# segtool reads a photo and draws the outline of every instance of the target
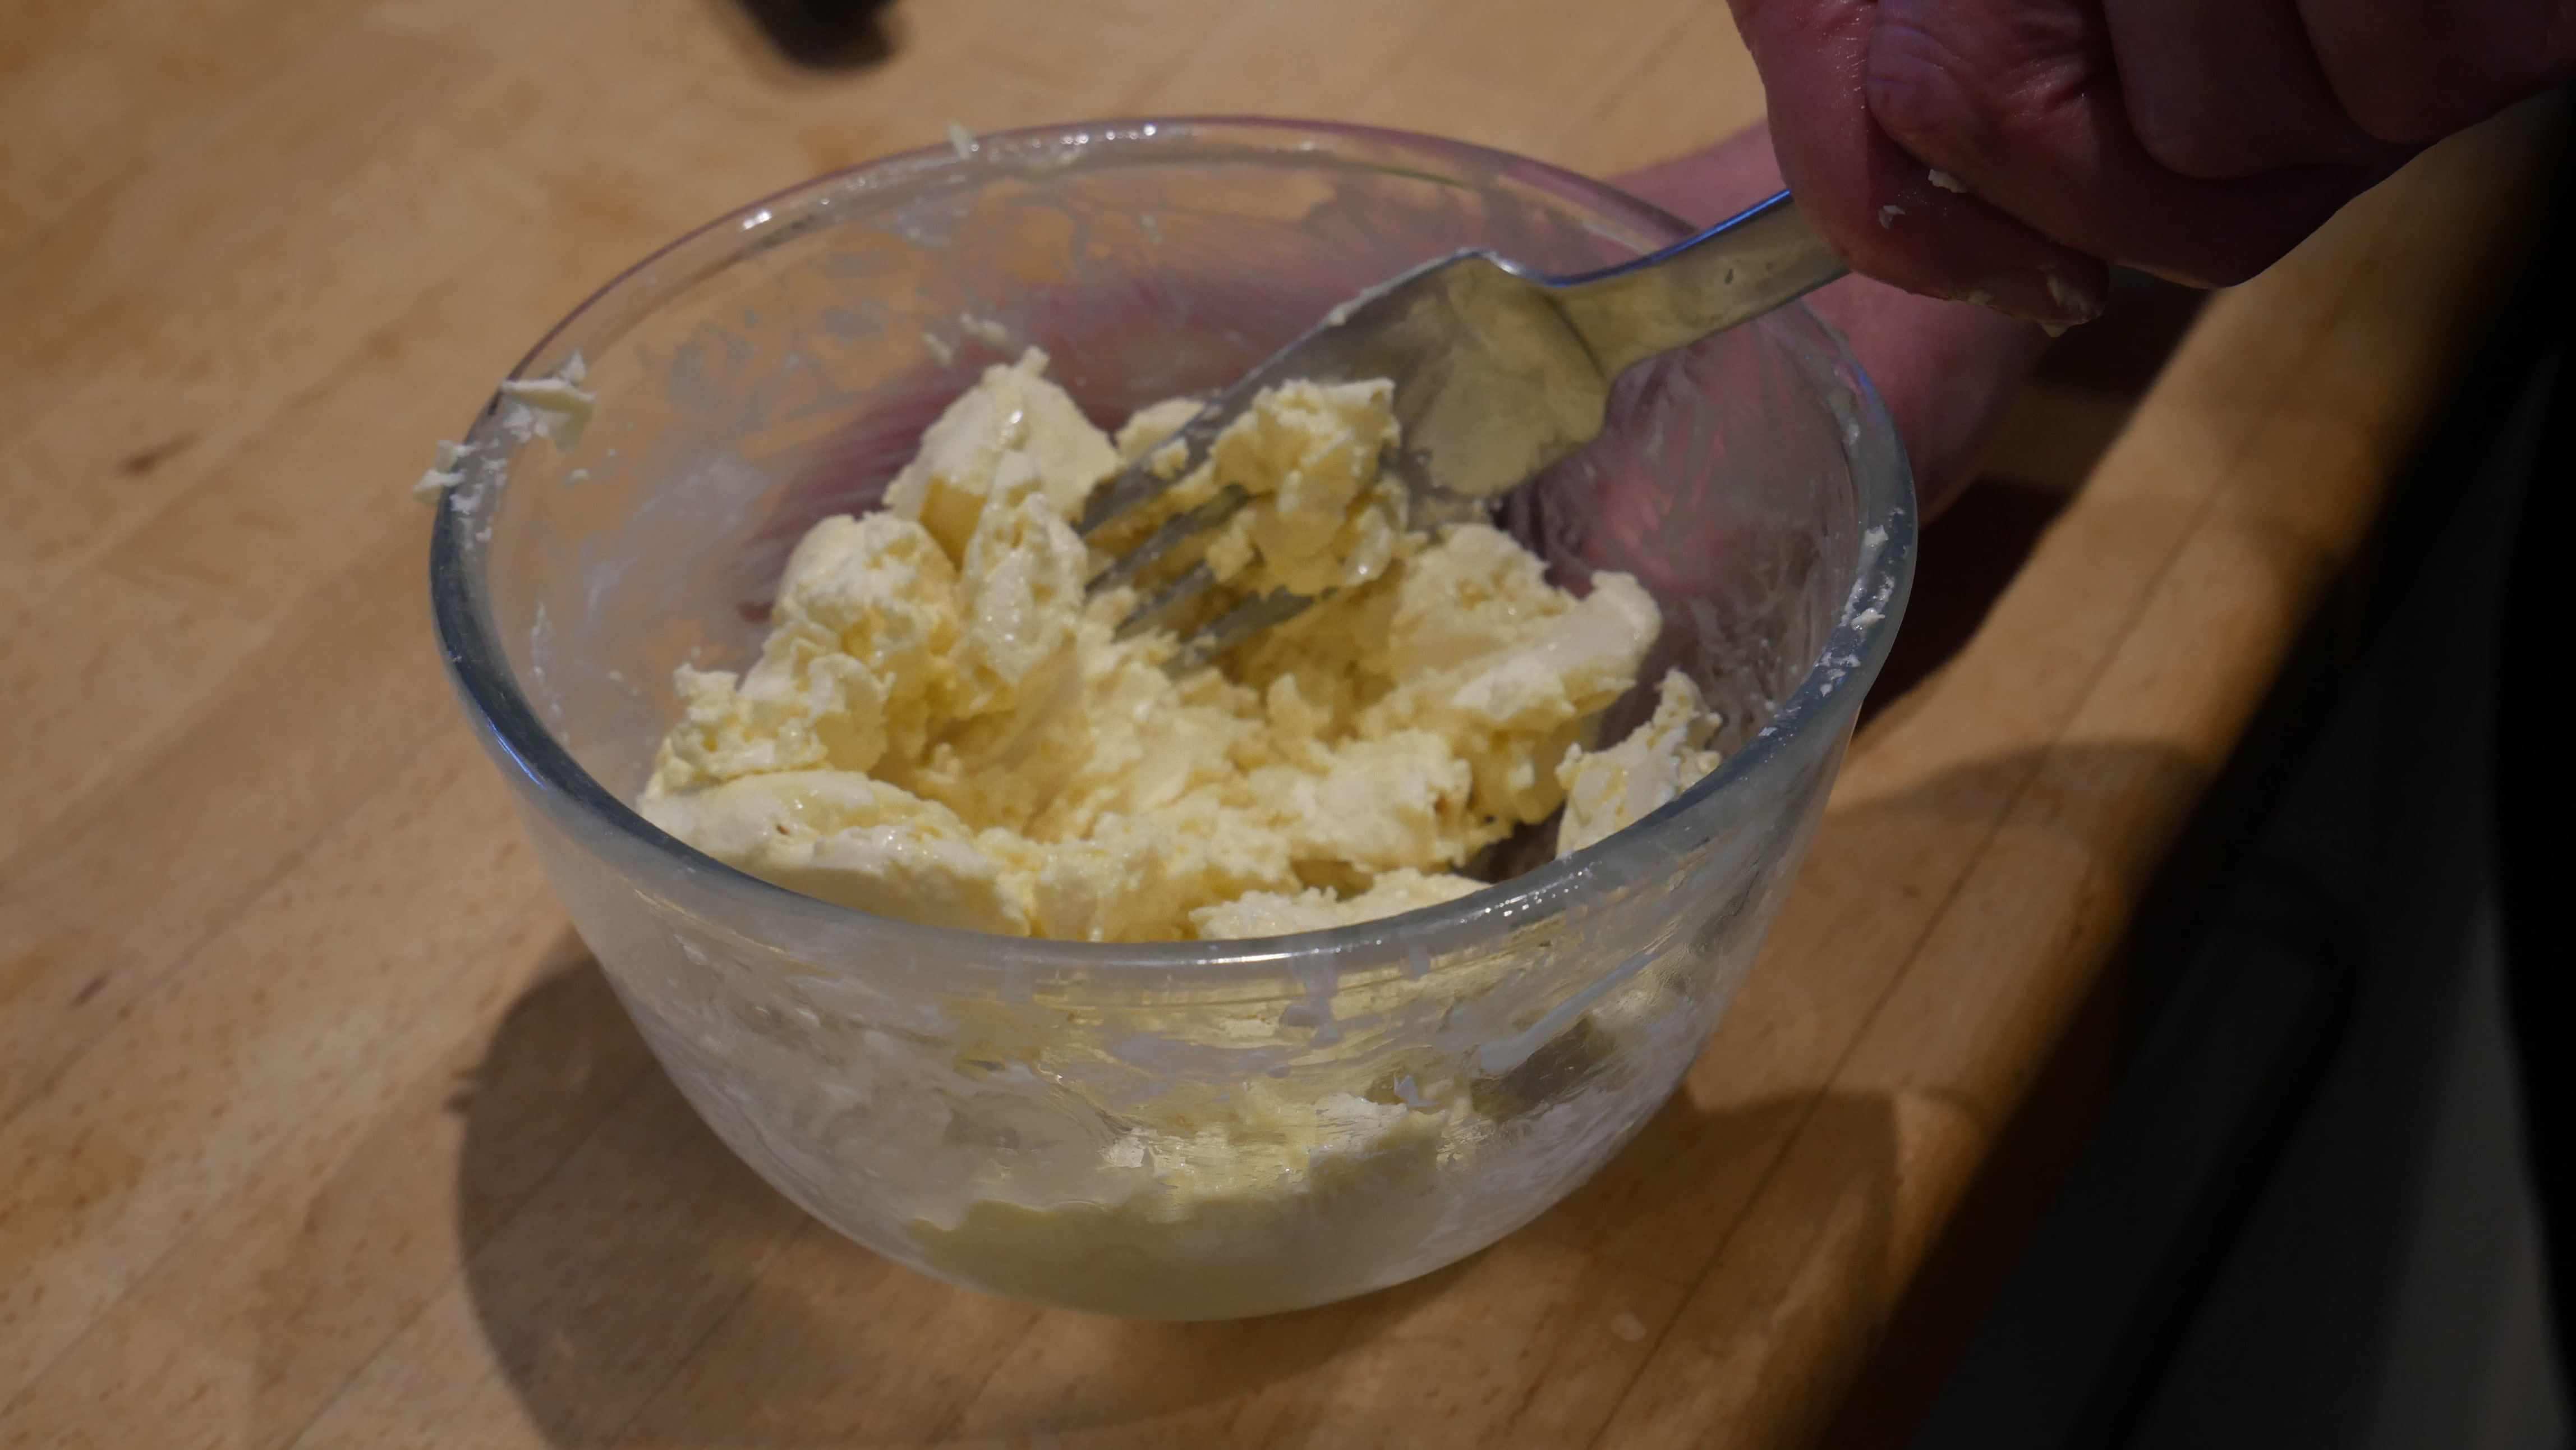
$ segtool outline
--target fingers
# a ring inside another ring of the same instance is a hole
[[[1830,247],[1853,269],[1927,296],[1975,301],[2029,319],[2058,324],[2080,322],[2098,314],[2107,283],[2102,262],[1931,176],[1931,166],[1896,144],[1860,102],[1871,63],[1874,6],[1865,0],[1734,0],[1739,27],[1765,80],[1776,156],[1788,186]]]
[[[2146,151],[2126,114],[2108,26],[2101,12],[2070,0],[1984,0],[1970,5],[1931,0],[1882,0],[1869,35],[1864,80],[1867,113],[1896,145],[1962,180],[1973,193],[2069,247],[2199,285],[2233,283],[2258,272],[2395,164],[2395,157],[2379,162],[2310,164],[2241,178],[2200,179],[2173,172]]]
[[[2454,132],[2576,73],[2576,0],[2297,0],[2300,17],[2339,105],[2366,133],[2386,141],[2421,146]]]
[[[2576,72],[2576,0],[1733,0],[1740,29],[1765,79],[1781,171],[1829,243],[1854,269],[1929,296],[1979,299],[2020,316],[2061,323],[2091,315],[2103,286],[2100,258],[2203,286],[2237,282],[2262,269],[2423,145]]]
[[[2239,178],[2315,162],[2373,165],[2401,159],[2405,151],[2373,136],[2347,115],[2310,44],[2295,0],[2102,0],[2126,114],[2144,151],[2156,162],[2181,176],[2205,179]]]

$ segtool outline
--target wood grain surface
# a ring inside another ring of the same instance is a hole
[[[838,1239],[733,1162],[654,1068],[555,903],[441,680],[423,607],[427,520],[403,490],[529,341],[627,262],[708,215],[819,171],[976,129],[1113,114],[1265,111],[1437,130],[1605,174],[1715,139],[1759,113],[1759,88],[1718,7],[1703,0],[1322,0],[1290,8],[1182,0],[911,0],[888,13],[883,59],[826,73],[787,67],[724,0],[21,0],[0,13],[0,1162],[0,1446],[1803,1445],[1818,1432],[2120,935],[2130,907],[2374,511],[2508,252],[2546,117],[2530,107],[2432,152],[2260,280],[2214,300],[2137,407],[2034,398],[2012,457],[2101,459],[1961,652],[1872,721],[1758,970],[1683,1090],[1603,1176],[1533,1227],[1459,1266],[1356,1303],[1243,1324],[1174,1329],[1041,1312],[939,1286]]]

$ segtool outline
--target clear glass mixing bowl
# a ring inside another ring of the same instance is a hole
[[[530,435],[516,406],[496,395],[436,524],[431,572],[436,623],[462,704],[513,787],[570,914],[673,1079],[739,1155],[813,1214],[880,1252],[974,1288],[1077,1309],[1175,1320],[1262,1314],[1352,1296],[1450,1263],[1524,1223],[1591,1175],[1674,1089],[1747,968],[1809,833],[1906,598],[1913,544],[1909,474],[1885,413],[1835,336],[1797,307],[1631,372],[1606,434],[1515,502],[1509,520],[1576,588],[1594,567],[1631,570],[1662,600],[1667,626],[1646,678],[1680,662],[1726,715],[1721,769],[1626,832],[1448,905],[1359,926],[1269,940],[1124,946],[1009,939],[879,918],[796,895],[734,871],[658,832],[628,807],[675,712],[674,665],[739,666],[754,655],[785,552],[816,518],[871,506],[930,418],[986,366],[1035,343],[1096,422],[1234,377],[1352,293],[1425,258],[1476,245],[1559,272],[1622,260],[1682,235],[1677,220],[1613,189],[1537,163],[1453,142],[1353,127],[1182,119],[1027,131],[894,158],[799,186],[685,237],[600,291],[528,356],[517,376],[552,374],[579,352],[598,411],[574,447]],[[1612,739],[1641,713],[1634,698],[1604,726]]]

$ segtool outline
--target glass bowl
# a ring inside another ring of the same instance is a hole
[[[1726,716],[1720,769],[1607,841],[1443,906],[1347,928],[1255,941],[1122,945],[1005,938],[875,917],[766,885],[663,835],[628,807],[676,710],[673,666],[738,667],[755,654],[785,553],[818,517],[872,507],[929,420],[987,366],[1037,344],[1095,422],[1233,378],[1351,294],[1421,260],[1475,245],[1557,272],[1607,265],[1678,238],[1681,222],[1609,187],[1527,160],[1450,141],[1350,127],[1230,119],[1134,121],[1018,132],[894,158],[803,184],[684,237],[600,291],[525,359],[523,379],[583,360],[597,413],[573,447],[530,433],[526,411],[498,395],[479,418],[433,534],[436,625],[461,703],[511,784],[569,913],[667,1070],[723,1140],[785,1194],[868,1247],[966,1286],[1056,1306],[1155,1319],[1225,1318],[1310,1306],[1397,1282],[1457,1260],[1526,1222],[1590,1176],[1675,1088],[1750,962],[1814,821],[1906,599],[1913,549],[1910,478],[1887,416],[1840,342],[1800,306],[1631,371],[1602,439],[1515,498],[1507,520],[1574,589],[1597,567],[1630,570],[1660,599],[1667,624],[1644,678],[1680,663]],[[1603,724],[1607,740],[1642,716],[1643,688]]]

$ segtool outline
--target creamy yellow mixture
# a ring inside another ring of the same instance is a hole
[[[667,736],[639,807],[658,825],[719,859],[794,890],[888,916],[1014,935],[1108,942],[1263,936],[1370,919],[1452,899],[1482,885],[1460,872],[1485,847],[1565,806],[1559,849],[1579,849],[1653,810],[1716,763],[1705,744],[1714,723],[1679,672],[1665,679],[1655,718],[1617,746],[1589,750],[1597,716],[1632,685],[1660,622],[1655,603],[1629,575],[1602,572],[1582,599],[1548,584],[1540,561],[1501,531],[1469,523],[1430,534],[1406,527],[1403,492],[1378,466],[1397,434],[1387,383],[1289,384],[1265,393],[1158,506],[1163,516],[1238,484],[1254,498],[1207,547],[1206,561],[1231,588],[1328,596],[1215,666],[1169,675],[1170,635],[1113,636],[1135,601],[1125,590],[1085,600],[1098,559],[1069,524],[1098,482],[1156,447],[1194,410],[1186,401],[1145,410],[1112,440],[1086,421],[1032,349],[1016,366],[992,368],[934,424],[878,512],[824,519],[796,547],[782,579],[761,658],[746,672],[678,670],[685,717]]]
[[[1712,768],[1714,719],[1688,677],[1667,675],[1652,719],[1614,746],[1592,749],[1598,716],[1633,685],[1660,623],[1656,605],[1629,575],[1600,573],[1582,598],[1548,584],[1540,561],[1501,531],[1472,523],[1429,532],[1406,525],[1404,492],[1378,468],[1397,438],[1387,383],[1291,384],[1266,393],[1152,509],[1091,549],[1069,525],[1099,481],[1140,457],[1172,476],[1182,460],[1163,441],[1196,410],[1187,400],[1147,408],[1110,439],[1086,422],[1035,353],[992,370],[939,418],[877,512],[816,524],[788,561],[760,659],[745,672],[678,670],[686,717],[667,735],[639,807],[652,821],[719,859],[789,888],[884,915],[1000,933],[1108,941],[1263,937],[1374,919],[1479,890],[1463,870],[1483,849],[1563,808],[1557,848],[1578,851],[1653,811]],[[1492,1132],[1461,1065],[1425,1061],[1386,1093],[1185,1081],[1110,1114],[1120,1126],[1074,1183],[1019,1182],[998,1162],[965,1202],[908,1225],[924,1258],[979,1285],[1048,1302],[1151,1317],[1218,1317],[1296,1302],[1342,1296],[1433,1231],[1447,1204],[1439,1176]],[[1203,553],[1232,594],[1288,588],[1324,601],[1210,666],[1167,674],[1171,635],[1114,636],[1135,601],[1125,589],[1086,600],[1085,579],[1135,536],[1234,484],[1252,497]],[[1240,1023],[1258,1037],[1284,1029],[1284,1008],[1270,1003]]]
[[[1002,1197],[975,1198],[952,1225],[916,1219],[908,1233],[932,1265],[1021,1298],[1143,1318],[1224,1319],[1278,1305],[1283,1271],[1295,1275],[1312,1301],[1341,1297],[1375,1285],[1353,1279],[1391,1261],[1432,1228],[1445,1203],[1439,1191],[1439,1160],[1455,1115],[1333,1093],[1306,1104],[1271,1101],[1247,1084],[1226,1105],[1200,1101],[1176,1123],[1144,1126],[1114,1143],[1106,1170],[1138,1182],[1138,1189],[1108,1204],[1076,1200],[1029,1204]]]

